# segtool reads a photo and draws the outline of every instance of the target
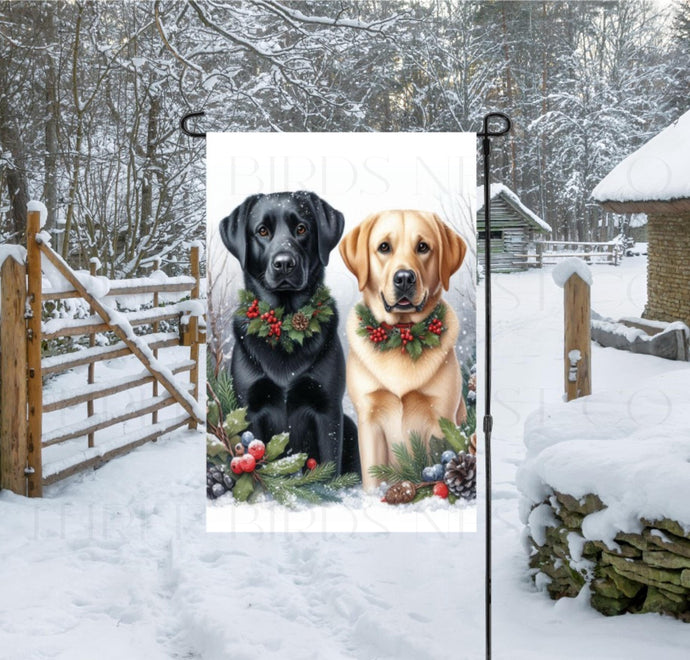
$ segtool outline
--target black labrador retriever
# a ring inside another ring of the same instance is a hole
[[[322,322],[319,330],[299,343],[293,342],[291,352],[286,351],[272,328],[270,337],[248,331],[251,318],[259,316],[256,310],[234,317],[233,328],[235,343],[231,363],[231,372],[240,404],[246,406],[254,434],[266,441],[276,434],[286,431],[290,433],[289,451],[306,453],[320,462],[334,461],[337,472],[360,471],[356,424],[343,414],[342,403],[345,387],[345,366],[343,350],[337,334],[338,316],[333,300],[328,300],[334,313]],[[263,301],[286,318],[308,307],[320,290],[331,250],[337,245],[344,228],[344,216],[313,192],[299,191],[251,195],[220,223],[220,233],[226,247],[239,261],[243,270],[245,287],[259,301]]]

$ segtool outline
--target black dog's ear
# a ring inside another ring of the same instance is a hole
[[[336,247],[342,235],[344,228],[344,217],[342,213],[334,208],[315,193],[307,191],[299,191],[294,194],[298,199],[302,198],[307,200],[313,211],[317,223],[319,259],[324,266],[328,264],[330,252]]]
[[[257,200],[263,196],[262,194],[255,194],[247,198],[225,218],[221,220],[219,229],[221,237],[226,247],[239,261],[243,269],[245,268],[246,256],[247,232],[247,220],[250,212]]]

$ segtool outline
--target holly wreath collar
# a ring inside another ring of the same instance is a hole
[[[356,331],[358,335],[367,338],[378,351],[386,351],[399,348],[402,354],[407,353],[413,361],[417,360],[425,350],[439,346],[441,336],[447,329],[444,323],[446,308],[443,303],[439,303],[425,319],[417,323],[401,323],[393,325],[378,322],[368,307],[360,303],[355,308],[359,321],[358,327]]]
[[[334,315],[334,302],[328,287],[321,285],[307,303],[292,314],[286,314],[283,307],[272,308],[268,302],[259,300],[251,290],[239,290],[239,306],[234,315],[248,320],[246,334],[263,338],[272,347],[280,347],[287,353],[293,353],[296,344],[301,346],[305,340],[321,332],[323,323]]]

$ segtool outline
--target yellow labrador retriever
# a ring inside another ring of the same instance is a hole
[[[364,489],[372,489],[378,482],[369,473],[369,467],[378,464],[388,464],[393,461],[392,446],[397,443],[409,443],[409,432],[418,431],[427,442],[431,434],[441,435],[438,419],[444,417],[460,423],[467,417],[462,392],[462,378],[455,350],[460,325],[454,311],[442,301],[442,289],[448,289],[450,277],[461,265],[466,252],[464,240],[433,213],[413,210],[390,210],[371,215],[346,235],[340,244],[340,252],[345,263],[357,278],[364,302],[352,309],[347,322],[349,353],[347,364],[347,389],[358,414],[359,444]]]

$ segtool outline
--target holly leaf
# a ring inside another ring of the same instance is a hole
[[[298,343],[300,345],[302,345],[304,340],[304,333],[301,332],[297,330],[290,330],[288,333],[289,338],[294,341]]]
[[[440,337],[434,333],[429,332],[424,338],[423,342],[425,346],[432,347],[437,347],[440,343]]]
[[[450,420],[446,418],[440,418],[439,424],[446,440],[450,444],[452,449],[457,453],[468,451],[468,439],[456,425]]]
[[[235,499],[241,502],[245,502],[251,495],[254,491],[254,481],[250,473],[243,473],[237,480],[232,492]]]
[[[264,338],[262,337],[267,337],[270,331],[270,328],[268,324],[262,324],[258,331],[258,336]]]
[[[246,418],[247,408],[237,408],[226,416],[223,427],[227,436],[230,437],[237,435],[241,433],[248,428],[249,424],[248,420]]]
[[[228,448],[219,440],[213,436],[207,433],[207,456],[212,458],[215,457],[219,457],[222,459],[226,456],[230,454]]]
[[[214,427],[218,425],[219,419],[219,408],[217,402],[212,400],[208,400],[207,405],[207,424]]]
[[[441,457],[443,452],[450,448],[449,444],[444,438],[440,438],[436,436],[432,435],[429,441],[429,447],[433,463],[434,464],[441,463]]]
[[[318,332],[320,329],[320,323],[318,319],[314,317],[310,319],[309,325],[309,329],[313,332]]]
[[[400,334],[396,332],[390,336],[390,337],[387,343],[388,345],[389,346],[393,348],[398,347],[402,344],[402,339]]]
[[[248,334],[254,334],[258,333],[263,323],[263,320],[259,318],[254,318],[249,322],[247,330]]]
[[[266,446],[266,452],[265,457],[267,462],[273,461],[283,453],[289,441],[289,433],[282,433],[273,436]]]
[[[318,309],[318,316],[324,319],[327,319],[333,316],[334,312],[332,308],[330,307],[321,307],[319,308]]]
[[[264,301],[260,301],[258,306],[260,314],[262,314],[266,313],[270,311],[270,306],[268,302]]]
[[[409,342],[406,346],[407,351],[413,360],[416,360],[422,355],[423,349],[421,342],[417,339],[412,340],[414,341]]]
[[[420,322],[415,324],[411,327],[410,332],[415,336],[421,335],[424,332],[425,328],[424,322]]]
[[[306,453],[299,453],[266,463],[260,470],[260,474],[272,477],[284,476],[296,473],[303,467],[308,457]]]
[[[240,303],[247,305],[251,305],[251,304],[255,298],[255,296],[251,291],[244,289],[238,291],[238,295]]]

